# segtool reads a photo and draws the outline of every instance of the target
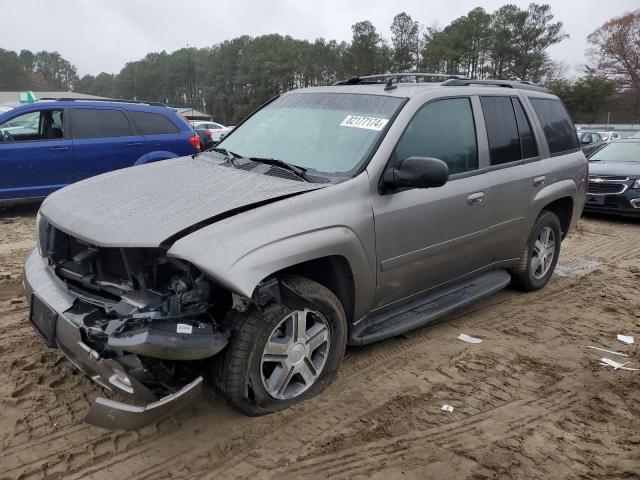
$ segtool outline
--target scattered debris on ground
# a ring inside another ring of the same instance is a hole
[[[478,344],[482,342],[482,340],[462,333],[463,334],[459,334],[456,338],[465,342],[474,344]]]
[[[626,335],[618,334],[617,337],[618,340],[622,342],[631,345],[629,344],[634,344],[634,338],[635,337]]]

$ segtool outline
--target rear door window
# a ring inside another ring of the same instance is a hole
[[[528,118],[519,99],[512,96],[512,101],[516,117],[518,128],[520,141],[521,153],[523,159],[529,159],[527,158],[537,157],[539,153],[536,141]]]
[[[490,161],[491,165],[498,165],[522,159],[521,155],[519,135],[514,109],[510,97],[496,96],[489,96],[487,97],[481,97],[481,102],[487,131],[490,153]]]
[[[486,96],[481,98],[481,102],[486,126],[490,152],[490,165],[498,165],[538,156],[537,148],[530,124],[519,99],[514,97],[498,96]]]
[[[179,128],[165,116],[161,114],[149,112],[129,111],[129,114],[139,131],[143,135],[174,134],[179,132]]]
[[[410,122],[398,143],[394,152],[393,164],[397,164],[412,156],[430,157],[437,158],[447,163],[451,175],[478,169],[478,157],[475,124],[470,99],[466,98],[451,98],[431,102],[422,107],[416,114]]]
[[[530,98],[531,103],[542,125],[549,149],[552,155],[577,150],[579,146],[575,128],[564,106],[559,100],[538,98]]]
[[[74,139],[98,138],[127,136],[131,135],[129,122],[123,111],[119,110],[101,109],[90,109],[78,108],[71,110],[72,134]]]

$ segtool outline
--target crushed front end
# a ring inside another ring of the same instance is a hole
[[[65,233],[38,217],[38,247],[30,252],[25,261],[24,279],[27,298],[30,303],[30,321],[49,347],[58,347],[74,365],[105,388],[134,399],[137,405],[99,398],[92,407],[85,420],[92,424],[111,429],[129,429],[138,428],[189,402],[197,395],[202,383],[201,371],[207,367],[203,362],[221,351],[227,344],[228,334],[216,320],[216,305],[212,299],[215,295],[207,278],[189,263],[165,257],[163,249],[109,248],[97,247]]]

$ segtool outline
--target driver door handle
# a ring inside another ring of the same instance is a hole
[[[484,192],[477,192],[470,194],[467,198],[467,203],[470,205],[477,205],[483,202],[485,196]]]
[[[52,147],[51,146],[50,151],[68,151],[68,147],[64,147],[60,146],[61,147]]]

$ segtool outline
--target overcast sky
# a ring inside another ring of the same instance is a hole
[[[22,49],[57,51],[78,67],[79,74],[116,73],[129,61],[141,58],[148,52],[165,50],[169,52],[187,46],[204,47],[245,34],[253,36],[270,33],[288,34],[296,38],[312,40],[322,36],[326,39],[349,40],[351,36],[350,26],[357,21],[370,20],[384,37],[390,38],[389,26],[395,14],[404,11],[423,24],[444,26],[479,5],[491,13],[505,3],[514,3],[525,9],[530,1],[398,0],[389,1],[369,0],[127,0],[63,0],[56,2],[49,0],[0,0],[0,48],[17,51]],[[566,62],[575,74],[585,62],[586,36],[610,18],[638,8],[638,0],[549,0],[538,2],[551,4],[556,21],[562,21],[570,38],[548,50],[553,59]]]

